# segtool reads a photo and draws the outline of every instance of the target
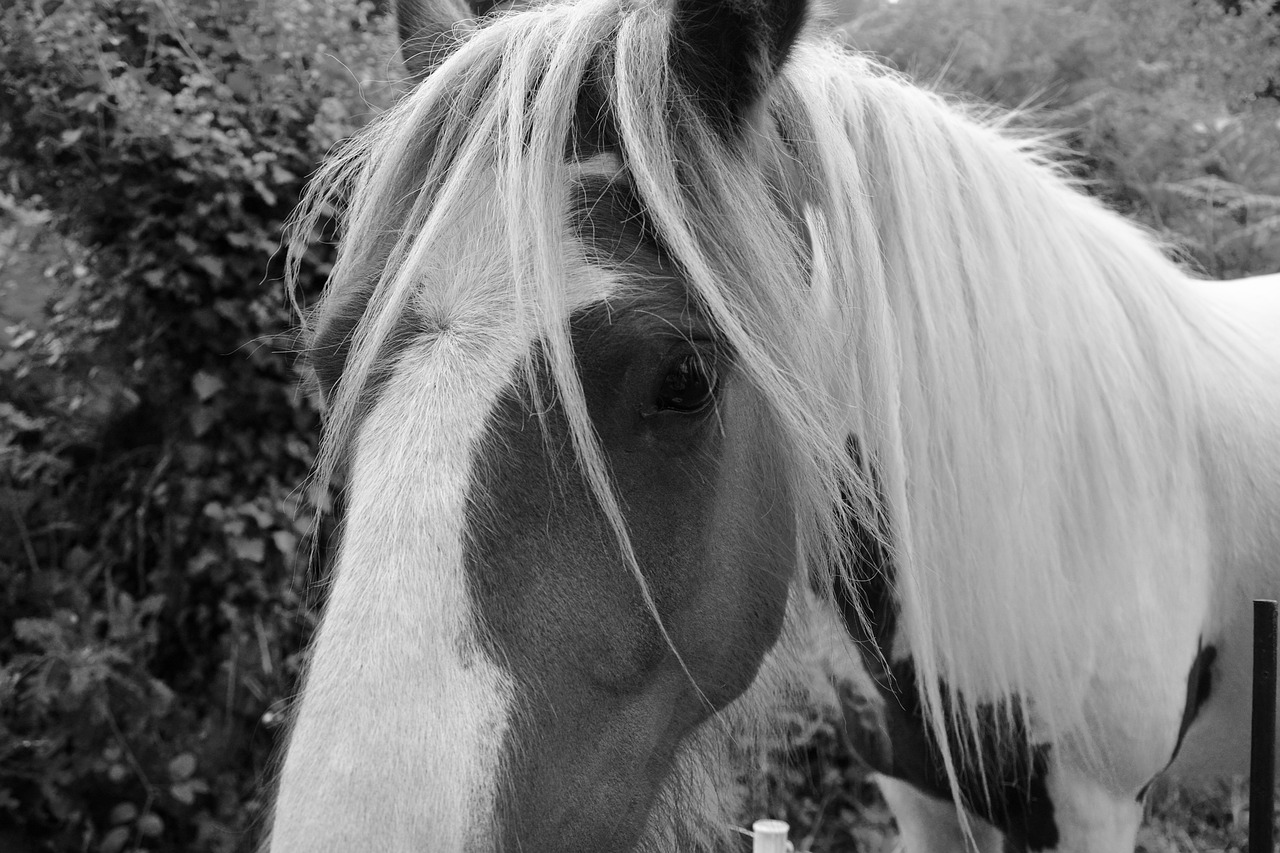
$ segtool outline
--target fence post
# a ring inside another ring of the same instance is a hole
[[[792,848],[788,841],[789,823],[780,820],[762,819],[754,822],[752,826],[753,844],[753,853],[787,853]]]
[[[1275,728],[1277,681],[1277,602],[1273,600],[1254,600],[1254,636],[1250,792],[1249,853],[1274,853],[1275,770]]]

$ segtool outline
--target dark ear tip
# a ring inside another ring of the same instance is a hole
[[[785,62],[804,25],[808,7],[808,0],[675,0],[670,60],[675,72],[715,126],[727,136],[737,133]]]
[[[775,34],[774,43],[779,52],[774,57],[774,71],[777,72],[785,62],[792,48],[799,37],[809,13],[810,5],[808,0],[785,0],[784,2],[770,5],[779,13],[774,21]]]
[[[395,0],[396,18],[404,63],[414,81],[422,81],[451,52],[458,42],[463,27],[475,18],[473,10],[465,0]]]

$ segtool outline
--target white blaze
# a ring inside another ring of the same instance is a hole
[[[326,613],[314,643],[310,670],[282,774],[271,851],[464,851],[493,845],[490,837],[502,742],[508,723],[511,683],[480,646],[463,572],[467,489],[487,418],[518,356],[518,340],[477,342],[447,331],[405,351],[356,439],[344,537]]]

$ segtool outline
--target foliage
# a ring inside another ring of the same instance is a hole
[[[814,680],[808,689],[810,705],[783,712],[782,748],[767,757],[761,776],[765,790],[751,801],[765,803],[765,815],[787,821],[793,829],[792,840],[800,853],[856,850],[862,853],[890,853],[899,847],[892,816],[871,776],[871,771],[850,747],[845,732],[841,701],[848,703],[849,714],[875,705],[880,701],[868,676],[852,670],[857,653],[850,645],[838,644],[838,648],[824,649],[807,663]]]
[[[938,81],[941,87],[1023,110],[1023,121],[1038,128],[1055,127],[1089,186],[1115,207],[1142,220],[1187,252],[1188,258],[1213,277],[1234,277],[1280,269],[1280,102],[1266,94],[1280,81],[1280,19],[1263,0],[1246,0],[1227,9],[1212,0],[1161,3],[1150,0],[1076,0],[1048,5],[1022,0],[868,0],[850,7],[851,22],[843,28],[848,40],[921,79]]]
[[[322,591],[307,584],[312,561],[299,549],[316,532],[314,510],[328,502],[304,485],[318,427],[313,398],[297,389],[290,318],[279,287],[281,230],[308,173],[331,146],[395,97],[394,41],[387,22],[354,2],[217,0],[16,0],[0,7],[0,207],[61,228],[82,246],[60,263],[48,321],[21,333],[0,362],[0,623],[0,732],[0,821],[43,850],[225,850],[248,848],[264,808],[261,787]],[[1263,92],[1280,80],[1277,21],[1257,2],[1240,2],[1230,14],[1206,0],[1077,0],[1047,5],[1022,0],[845,0],[849,40],[928,80],[1027,110],[1028,122],[1055,124],[1090,188],[1167,235],[1213,275],[1242,274],[1280,269],[1280,110]],[[869,797],[832,716],[794,715],[792,754],[765,767],[766,799],[799,828],[803,849],[878,849],[885,837],[864,827],[888,822]],[[329,267],[320,239],[303,266],[304,292],[316,293]]]
[[[41,334],[27,333],[0,373],[7,391],[0,406],[0,607],[10,632],[0,634],[0,820],[51,849],[160,849],[227,850],[248,846],[282,706],[295,684],[311,619],[299,549],[310,533],[316,496],[300,488],[312,460],[318,419],[310,396],[299,392],[276,247],[306,176],[325,152],[395,93],[372,83],[395,45],[364,7],[297,0],[270,5],[240,0],[68,0],[60,4],[21,1],[0,12],[0,133],[6,182],[27,208],[44,208],[88,249],[63,269],[66,288]],[[327,265],[322,246],[307,261],[303,279],[312,293],[322,284]]]

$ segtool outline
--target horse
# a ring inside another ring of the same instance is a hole
[[[341,243],[329,285],[309,321],[309,353],[326,415],[316,477],[345,485],[344,531],[279,773],[266,850],[643,851],[734,850],[742,752],[770,734],[769,704],[794,689],[796,651],[821,624],[848,635],[883,694],[882,736],[870,737],[848,716],[911,850],[1131,851],[1152,780],[1234,773],[1247,766],[1248,602],[1280,587],[1280,281],[1202,282],[1178,267],[1154,238],[1084,194],[1041,143],[1001,119],[953,105],[828,37],[808,0],[572,0],[508,8],[403,0],[397,12],[413,87],[317,172],[289,244],[294,264],[325,217],[338,216]]]

